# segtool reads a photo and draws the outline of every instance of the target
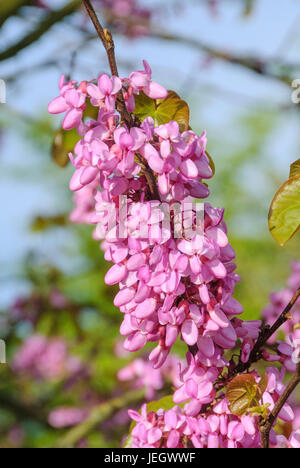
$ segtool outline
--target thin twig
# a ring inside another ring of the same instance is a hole
[[[106,51],[112,75],[115,76],[119,76],[115,53],[115,48],[112,36],[108,29],[103,28],[91,3],[90,0],[83,0],[84,5],[100,39]],[[145,159],[138,153],[136,157],[146,178],[151,196],[153,200],[160,200],[159,191],[157,186],[156,177]],[[128,127],[129,128],[140,126],[140,122],[138,118],[132,114],[128,112],[124,98],[123,92],[122,90],[117,94],[116,107],[122,118]]]
[[[103,28],[93,7],[90,0],[83,0],[84,5],[90,18],[103,45],[105,49],[107,56],[112,76],[119,76],[117,64],[115,54],[115,48],[113,39],[111,34],[108,29]],[[129,128],[135,126],[135,119],[133,119],[132,115],[128,112],[124,98],[122,90],[118,93],[116,107],[122,118],[125,122]]]
[[[300,64],[296,63],[287,63],[277,60],[265,60],[252,56],[246,56],[236,55],[226,50],[215,48],[197,39],[185,36],[178,35],[166,32],[155,30],[149,33],[149,37],[158,40],[162,40],[181,44],[197,50],[200,50],[210,56],[228,63],[242,67],[262,76],[278,80],[290,86],[293,79],[292,77],[295,72],[299,71]],[[274,71],[275,66],[278,72]]]
[[[297,366],[296,374],[295,374],[278,400],[269,416],[268,415],[267,421],[263,421],[260,426],[261,440],[261,446],[265,449],[269,448],[269,444],[270,432],[275,423],[280,412],[287,401],[296,388],[300,383],[300,362]]]
[[[83,0],[86,9],[88,14],[92,21],[97,33],[99,37],[102,42],[107,54],[112,75],[115,76],[119,76],[118,71],[115,55],[115,51],[114,42],[112,38],[111,34],[108,30],[103,28],[91,3],[90,0]]]
[[[0,61],[3,61],[13,57],[23,50],[37,41],[55,25],[64,19],[77,11],[81,4],[80,0],[72,0],[61,8],[57,10],[53,10],[49,11],[33,31],[31,31],[14,44],[10,46],[5,50],[0,52]]]
[[[300,296],[300,287],[296,292],[291,300],[274,324],[270,327],[264,327],[260,334],[256,343],[253,348],[248,361],[244,363],[240,361],[234,373],[240,373],[250,368],[251,365],[256,362],[260,359],[260,353],[263,347],[268,341],[276,332],[290,317],[290,312],[299,298]]]
[[[271,327],[267,326],[264,326],[250,354],[248,361],[244,363],[240,359],[237,365],[230,371],[228,375],[221,379],[216,385],[216,389],[221,389],[237,375],[249,370],[251,365],[259,361],[262,357],[261,353],[262,349],[267,343],[268,341],[276,332],[290,317],[290,312],[299,298],[300,296],[300,286],[291,300],[280,315],[279,317]]]

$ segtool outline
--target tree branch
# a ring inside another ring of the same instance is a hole
[[[10,18],[12,16],[16,15],[22,7],[26,6],[30,6],[32,4],[32,0],[11,0],[8,2],[1,2],[0,7],[0,27],[4,24],[6,20]]]
[[[103,28],[91,3],[89,0],[83,0],[86,10],[92,21],[98,35],[98,36],[102,42],[107,54],[110,67],[112,75],[119,76],[118,71],[115,55],[115,49],[114,42],[110,33],[108,30]]]
[[[256,362],[261,358],[260,353],[263,347],[267,342],[276,332],[290,317],[290,312],[299,298],[300,296],[300,287],[296,292],[293,297],[289,303],[283,311],[272,327],[266,326],[263,328],[250,354],[249,360],[245,363],[240,361],[234,372],[235,374],[244,372],[245,370],[249,369],[252,364]]]
[[[300,69],[300,64],[282,63],[277,60],[272,62],[259,59],[253,56],[244,56],[236,55],[227,51],[213,47],[197,39],[177,35],[160,31],[154,31],[148,34],[154,39],[180,43],[192,48],[203,51],[206,54],[231,64],[240,66],[260,75],[279,80],[290,86],[293,80],[292,76],[292,72],[299,71]],[[274,71],[274,67],[282,68],[282,71],[277,73]]]
[[[276,422],[278,416],[283,407],[289,398],[296,388],[300,383],[300,362],[297,366],[296,373],[291,380],[275,405],[267,420],[268,421],[264,421],[260,424],[261,442],[261,446],[265,449],[269,448],[269,444],[270,432],[273,426]]]
[[[142,389],[138,391],[133,391],[102,404],[101,404],[93,409],[87,420],[68,431],[57,444],[54,448],[71,448],[75,446],[77,442],[78,442],[88,435],[94,428],[114,415],[118,411],[142,400],[143,400],[145,391]]]
[[[81,4],[81,0],[73,0],[59,10],[54,10],[47,13],[45,18],[39,23],[35,30],[32,31],[26,35],[20,40],[8,48],[4,51],[0,52],[0,61],[6,60],[14,56],[24,49],[32,44],[41,38],[44,34],[50,30],[53,25],[62,20],[66,17],[72,14],[77,11]]]
[[[248,361],[245,363],[240,360],[236,366],[226,376],[216,383],[216,389],[220,390],[237,375],[249,370],[251,365],[259,361],[262,357],[261,353],[262,349],[267,343],[268,341],[276,332],[290,317],[290,312],[299,298],[300,296],[300,286],[291,300],[275,322],[272,326],[264,326],[250,354]]]
[[[106,51],[112,76],[119,76],[115,53],[115,48],[112,36],[108,29],[103,28],[91,3],[90,0],[83,0],[83,3],[101,41]],[[135,155],[147,180],[152,200],[160,200],[159,192],[157,186],[155,175],[144,158],[139,154]],[[116,105],[117,109],[129,129],[136,126],[140,126],[140,122],[137,117],[129,113],[127,109],[122,90],[119,91],[117,98]]]

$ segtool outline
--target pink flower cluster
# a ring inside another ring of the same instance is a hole
[[[121,79],[101,74],[96,84],[81,83],[77,88],[76,83],[60,81],[61,95],[48,106],[51,113],[67,112],[62,125],[65,130],[76,127],[83,137],[75,147],[75,157],[70,156],[73,164],[76,169],[70,184],[71,189],[78,193],[76,200],[79,204],[71,217],[77,221],[80,213],[82,220],[98,224],[94,238],[100,238],[105,232],[105,259],[115,264],[106,275],[105,282],[110,285],[119,283],[120,291],[115,299],[115,304],[125,314],[120,334],[127,337],[124,348],[131,351],[138,351],[149,341],[159,343],[149,358],[155,368],[160,367],[165,361],[178,335],[190,346],[197,344],[202,347],[201,340],[211,343],[211,358],[221,349],[233,348],[238,336],[231,323],[231,317],[242,312],[241,306],[231,297],[236,283],[240,279],[235,273],[234,252],[228,242],[226,226],[223,220],[223,210],[213,208],[207,203],[204,208],[203,232],[189,239],[182,238],[174,239],[171,231],[165,236],[161,229],[152,233],[152,225],[163,216],[159,200],[149,200],[149,187],[135,158],[136,153],[141,155],[156,175],[160,199],[170,206],[177,202],[192,204],[192,197],[204,198],[210,193],[201,180],[212,177],[212,172],[206,152],[206,134],[200,137],[192,131],[180,132],[178,123],[174,121],[156,127],[152,118],[146,118],[140,127],[126,128],[115,109],[116,97],[123,86],[125,100],[129,110],[134,111],[134,96],[142,92],[153,99],[162,99],[167,96],[167,91],[160,85],[152,81],[152,73],[148,64],[144,61],[144,70],[132,73],[129,78]],[[83,118],[88,98],[92,105],[99,108],[98,120],[85,122]],[[119,231],[123,214],[120,205],[120,195],[127,197],[127,211],[124,222],[127,233],[126,239],[121,239]],[[141,224],[145,226],[142,236],[137,239],[137,229]],[[111,218],[116,221],[116,228],[109,230]],[[192,226],[196,214],[191,207]],[[99,184],[101,192],[94,189]]]
[[[284,341],[278,339],[278,334],[273,336],[269,343],[274,347],[274,352],[270,351],[270,352],[265,351],[264,356],[265,360],[272,362],[280,361],[286,369],[291,372],[295,372],[296,368],[296,364],[300,361],[300,300],[299,298],[291,313],[291,319],[286,322],[280,330],[285,333]],[[270,299],[270,305],[267,306],[263,313],[264,318],[269,325],[273,324],[290,301],[298,288],[300,284],[300,262],[292,262],[292,274],[288,281],[287,287],[280,292],[271,294]]]
[[[184,408],[177,406],[167,411],[160,409],[155,413],[146,411],[148,406],[144,405],[140,413],[130,410],[129,412],[131,419],[137,423],[132,431],[132,447],[137,448],[183,448],[188,447],[190,443],[196,448],[260,448],[260,434],[258,424],[258,416],[247,414],[240,417],[232,415],[224,394],[220,394],[215,402],[204,414],[199,411],[192,415]],[[283,390],[283,386],[280,382],[282,377],[276,369],[270,368],[268,372],[269,381],[267,389],[263,396],[263,404],[269,404],[271,411]],[[275,447],[282,444],[296,446],[299,435],[299,431],[292,432],[289,442],[284,436],[277,436],[273,429],[270,436],[271,445]],[[286,404],[282,410],[279,417],[284,421],[291,423],[294,419],[294,413],[290,406]]]
[[[63,340],[54,338],[49,339],[40,335],[33,335],[27,338],[15,355],[12,362],[12,369],[16,372],[22,374],[28,374],[37,379],[50,380],[60,380],[67,377],[73,377],[82,371],[82,364],[79,358],[69,355],[66,344]]]
[[[206,134],[198,135],[191,130],[182,132],[176,120],[157,126],[152,117],[146,117],[141,124],[135,119],[129,129],[116,110],[117,97],[123,96],[128,112],[135,113],[135,96],[142,92],[155,101],[167,97],[167,91],[152,79],[152,71],[145,61],[143,70],[132,73],[128,78],[110,77],[102,73],[97,81],[80,83],[60,81],[60,95],[48,106],[51,113],[66,113],[63,123],[64,130],[76,127],[81,138],[70,157],[75,170],[69,186],[75,193],[76,208],[70,217],[73,221],[97,225],[93,238],[102,241],[105,259],[113,264],[105,278],[106,285],[120,285],[114,303],[124,316],[120,334],[125,337],[124,348],[128,351],[139,351],[149,342],[157,344],[149,356],[150,365],[138,360],[119,373],[121,380],[137,379],[136,387],[148,386],[148,399],[162,386],[162,379],[169,354],[179,336],[189,349],[186,366],[181,363],[175,380],[174,409],[147,414],[147,407],[143,408],[141,415],[131,410],[130,415],[137,423],[132,433],[134,447],[187,447],[189,441],[196,447],[258,448],[260,441],[256,416],[245,414],[241,419],[231,414],[224,394],[220,394],[216,383],[233,364],[227,360],[225,352],[241,344],[241,360],[247,363],[252,348],[259,335],[261,321],[246,322],[236,317],[242,313],[242,307],[233,297],[236,284],[240,279],[236,273],[235,252],[229,243],[223,209],[214,208],[208,203],[202,204],[202,219],[198,217],[198,206],[193,203],[194,198],[205,199],[210,193],[204,181],[213,175],[206,149]],[[295,322],[288,325],[289,341],[278,345],[278,358],[291,371],[294,342],[298,340],[299,318],[296,311]],[[284,389],[282,382],[284,375],[269,369],[269,384],[262,403],[272,408]],[[98,109],[98,120],[87,120],[85,113],[88,102]],[[286,404],[279,417],[290,422],[294,416],[291,408]],[[288,290],[277,302],[288,302],[293,292]],[[292,290],[298,280],[300,267],[295,267]],[[156,183],[155,195],[149,181],[149,169]],[[271,442],[275,446],[281,443],[272,431]],[[270,318],[278,313],[274,305],[267,313]],[[287,444],[296,445],[297,432]],[[270,361],[276,359],[266,352],[265,359]],[[185,207],[178,218],[178,204]]]

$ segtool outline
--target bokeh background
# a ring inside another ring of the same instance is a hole
[[[79,1],[54,0],[36,1],[11,0],[0,4],[0,78],[6,81],[6,104],[0,104],[0,189],[1,223],[0,290],[0,336],[7,344],[7,365],[0,365],[0,447],[52,447],[60,445],[90,447],[119,447],[128,427],[126,405],[139,405],[144,395],[129,382],[119,382],[116,374],[134,358],[122,352],[119,340],[120,313],[112,305],[115,289],[104,286],[103,278],[108,268],[97,243],[92,240],[90,227],[70,224],[69,217],[73,204],[68,185],[72,167],[60,167],[54,159],[64,162],[65,146],[53,148],[54,137],[61,120],[47,114],[47,105],[58,93],[58,80],[62,73],[77,80],[89,80],[108,70],[105,54]],[[300,76],[300,3],[296,0],[188,0],[184,2],[174,0],[93,0],[103,22],[113,31],[121,76],[140,68],[143,58],[150,62],[155,80],[180,94],[191,106],[191,125],[195,131],[208,131],[208,149],[216,165],[216,175],[210,183],[212,205],[225,207],[231,242],[237,253],[238,271],[242,278],[234,296],[244,305],[247,320],[258,319],[271,291],[282,288],[289,273],[291,259],[300,260],[299,235],[284,248],[278,246],[268,232],[267,219],[269,206],[277,189],[288,176],[289,164],[300,156],[300,107],[292,102],[292,81]],[[87,427],[84,423],[94,409],[99,412],[95,423]],[[164,395],[171,382],[165,382],[155,395]],[[39,362],[32,362],[37,353],[41,358]]]

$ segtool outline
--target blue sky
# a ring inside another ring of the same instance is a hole
[[[155,80],[185,95],[192,100],[192,125],[199,127],[200,115],[197,111],[197,102],[203,95],[203,89],[216,87],[217,93],[209,92],[208,100],[209,104],[204,113],[201,106],[201,122],[205,116],[205,126],[212,128],[226,129],[228,122],[246,106],[250,107],[257,102],[262,102],[267,107],[290,104],[291,90],[283,84],[261,77],[237,67],[216,61],[208,66],[203,66],[203,54],[178,44],[163,43],[149,38],[132,41],[117,36],[116,41],[117,56],[121,64],[128,61],[140,69],[142,59],[147,59],[152,67]],[[68,187],[63,185],[64,174],[56,184],[57,171],[53,168],[53,178],[42,173],[50,168],[45,162],[45,157],[24,140],[24,136],[17,134],[12,127],[2,138],[0,149],[0,194],[2,218],[1,229],[1,275],[10,275],[17,271],[24,255],[29,248],[35,248],[60,262],[62,255],[62,247],[65,243],[60,234],[41,236],[28,234],[28,222],[35,214],[55,212]],[[164,16],[158,16],[157,27],[163,29],[167,23],[167,29],[175,34],[196,38],[216,47],[243,54],[251,54],[264,58],[277,56],[295,62],[299,61],[300,34],[288,37],[287,32],[292,30],[300,16],[300,4],[295,0],[258,0],[256,9],[250,18],[241,18],[241,1],[224,0],[218,16],[213,18],[201,1],[186,0],[183,13],[177,14],[168,9],[174,0],[164,0]],[[68,70],[68,51],[75,51],[82,37],[76,29],[77,21],[74,17],[71,25],[60,25],[54,28],[37,44],[1,65],[0,78],[6,77],[19,70],[55,57],[60,61],[59,67],[26,74],[14,84],[7,87],[7,108],[18,110],[27,115],[38,116],[56,94],[59,74]],[[285,172],[288,164],[299,156],[299,125],[297,116],[283,117],[280,137],[273,143],[275,164]],[[92,42],[79,53],[74,75],[75,79],[91,79],[107,67],[104,54],[99,43]],[[24,24],[19,18],[7,22],[0,33],[2,47],[23,34]],[[15,293],[27,288],[22,281],[0,283],[0,305],[9,302]],[[21,176],[24,168],[32,176],[28,178]],[[160,8],[162,3],[149,0],[144,4],[157,4]],[[30,29],[32,18],[24,29]],[[64,2],[54,1],[58,5]]]

